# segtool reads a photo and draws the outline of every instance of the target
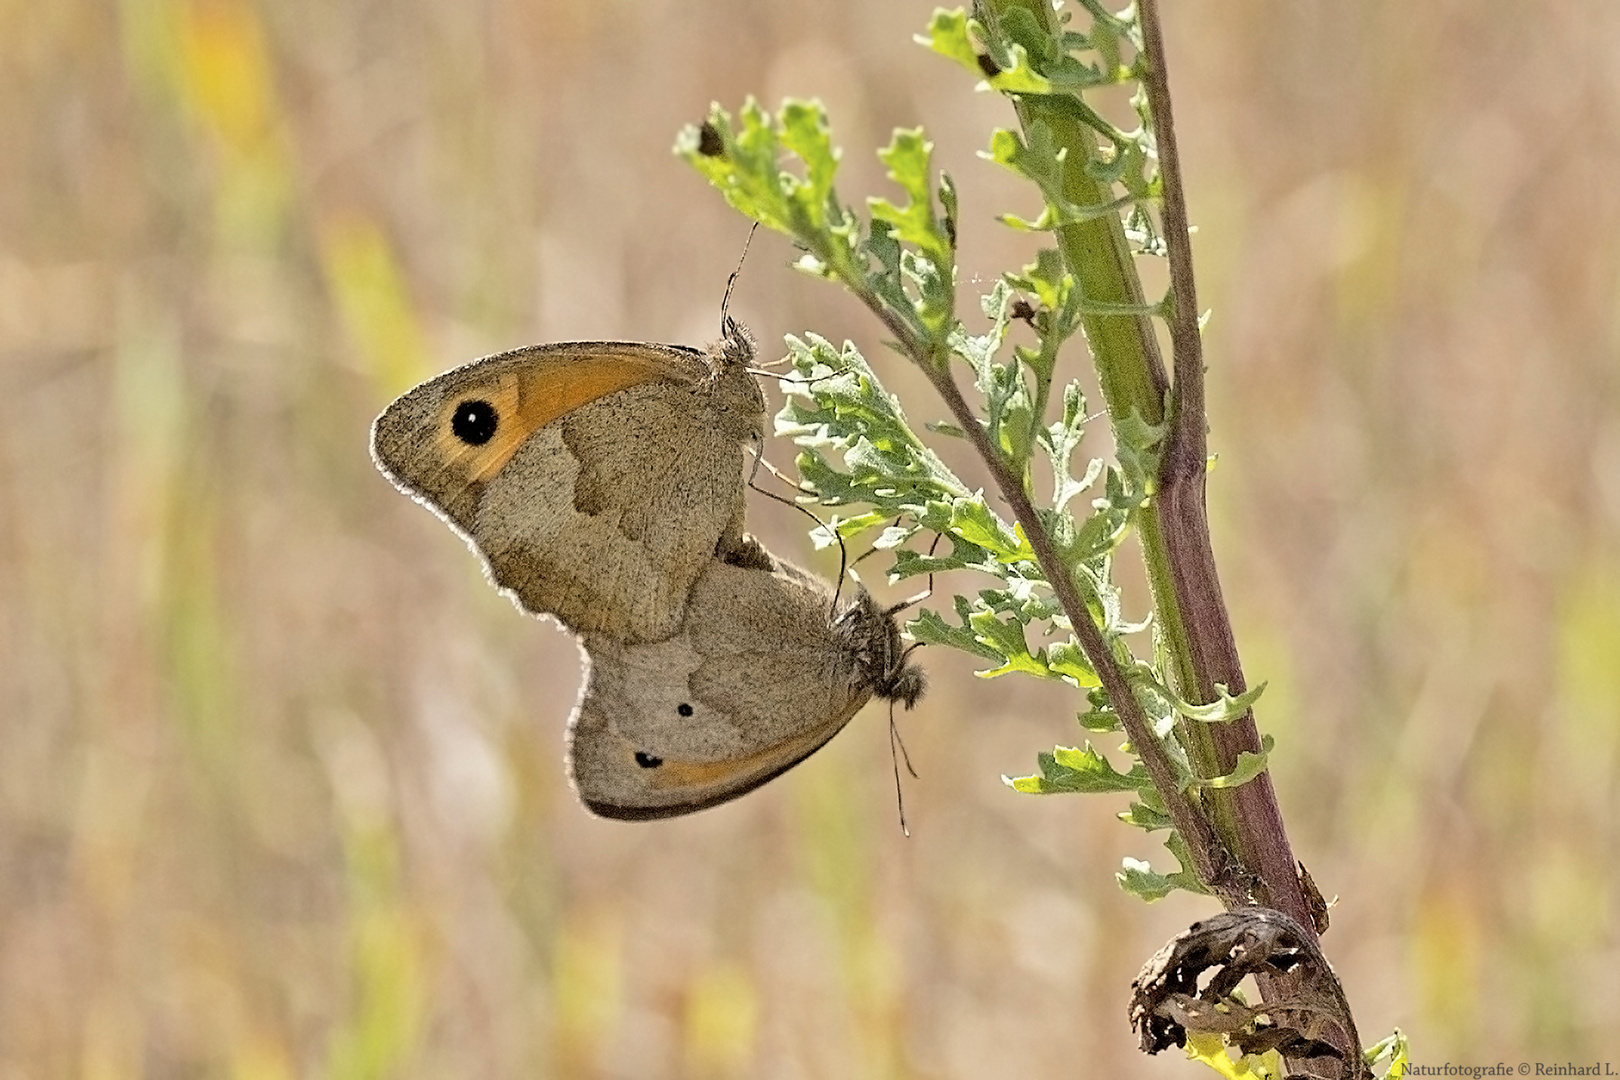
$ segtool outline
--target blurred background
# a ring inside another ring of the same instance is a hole
[[[1080,742],[1073,695],[1024,680],[976,680],[970,658],[928,649],[932,693],[900,724],[921,780],[904,785],[912,838],[900,835],[883,712],[874,705],[817,757],[745,800],[683,820],[634,826],[591,819],[571,798],[562,767],[562,731],[580,680],[573,641],[496,596],[459,540],[375,473],[365,449],[371,417],[415,380],[498,348],[577,337],[707,342],[748,226],[669,152],[676,131],[716,101],[820,95],[845,151],[844,198],[885,190],[872,150],[898,125],[925,124],[962,190],[963,283],[981,288],[1033,249],[993,216],[1038,211],[1032,195],[976,156],[1008,108],[912,41],[931,4],[362,0],[62,0],[0,8],[0,1077],[1185,1077],[1195,1065],[1138,1056],[1123,1013],[1128,980],[1164,940],[1213,906],[1183,894],[1148,908],[1111,880],[1124,855],[1169,865],[1157,841],[1112,821],[1124,800],[1019,797],[999,777],[1032,771],[1037,750]],[[1326,941],[1370,1042],[1401,1025],[1423,1063],[1590,1060],[1613,1054],[1619,1025],[1620,379],[1620,5],[1480,0],[1342,5],[1190,0],[1165,12],[1208,329],[1217,553],[1263,727],[1278,736],[1273,772],[1296,850],[1336,906]],[[923,421],[939,412],[860,309],[790,269],[786,243],[759,236],[732,304],[772,357],[789,331],[855,339]],[[831,572],[790,510],[753,498],[751,522],[773,547]]]

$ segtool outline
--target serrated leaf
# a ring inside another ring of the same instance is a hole
[[[1176,859],[1179,869],[1166,877],[1176,887],[1199,895],[1208,895],[1208,890],[1188,867],[1192,865],[1192,859],[1184,838],[1178,831],[1172,830],[1165,839],[1165,846]]]
[[[1003,572],[1003,568],[989,553],[978,547],[949,538],[952,546],[951,552],[947,555],[902,549],[895,552],[895,561],[890,571],[890,581],[898,581],[923,575],[943,573],[954,570],[973,570],[998,576]]]
[[[1063,549],[1066,559],[1082,563],[1090,563],[1107,556],[1117,549],[1127,535],[1130,523],[1130,513],[1108,502],[1096,509],[1075,531],[1072,542]]]
[[[703,128],[687,127],[678,138],[675,150],[714,185],[732,206],[760,223],[794,238],[807,252],[799,264],[802,270],[853,282],[866,274],[860,255],[860,220],[838,201],[833,187],[838,155],[832,144],[824,110],[818,101],[788,100],[774,118],[750,98],[746,101],[736,121],[717,105],[712,106]],[[797,157],[802,173],[780,167],[784,150]]]
[[[1109,762],[1088,743],[1083,749],[1057,747],[1050,753],[1043,752],[1038,755],[1039,775],[1015,778],[1003,777],[1004,782],[1018,791],[1034,794],[1053,794],[1072,793],[1095,794],[1134,791],[1151,782],[1140,766],[1125,774],[1117,772]]]
[[[1058,147],[1049,126],[1038,119],[1030,124],[1026,133],[1022,135],[1009,129],[997,129],[992,134],[987,155],[989,159],[1033,182],[1041,193],[1045,202],[1040,217],[1033,222],[1012,219],[1007,222],[1032,230],[1050,230],[1061,224],[1062,209],[1070,206],[1063,192],[1063,164],[1068,151]]]
[[[1115,418],[1114,429],[1121,479],[1128,482],[1127,488],[1131,494],[1145,497],[1157,477],[1163,438],[1168,429],[1166,424],[1148,424],[1133,407],[1126,416]]]
[[[931,48],[940,55],[956,62],[967,70],[982,73],[979,63],[979,54],[968,36],[968,19],[964,9],[959,8],[953,10],[935,9],[929,23],[927,35],[917,35],[915,41]]]
[[[1072,475],[1073,456],[1083,440],[1086,421],[1084,396],[1078,384],[1071,382],[1064,389],[1062,418],[1044,429],[1040,441],[1048,456],[1053,470],[1055,486],[1052,505],[1053,510],[1063,510],[1072,498],[1089,488],[1102,473],[1103,465],[1099,459],[1090,459],[1085,472],[1079,479]]]
[[[1042,652],[1030,652],[1025,641],[1023,624],[1010,620],[1001,620],[994,611],[978,610],[969,615],[968,624],[982,644],[995,651],[1004,662],[997,668],[976,673],[980,678],[992,678],[1015,671],[1021,671],[1047,678],[1049,674]]]
[[[1173,823],[1167,814],[1149,807],[1141,802],[1133,802],[1128,810],[1117,815],[1121,821],[1148,831],[1154,831],[1170,828]]]
[[[979,546],[1007,562],[1034,560],[1034,551],[1015,524],[1010,530],[991,512],[981,494],[970,497],[958,498],[952,505],[949,532]]]
[[[1006,128],[994,131],[986,157],[1033,182],[1041,193],[1044,205],[1040,217],[1032,221],[1005,214],[1002,222],[1024,231],[1048,231],[1118,215],[1131,210],[1144,195],[1131,191],[1128,183],[1126,194],[1094,205],[1077,204],[1068,197],[1065,170],[1069,167],[1068,148],[1059,146],[1049,125],[1039,120],[1031,122],[1023,136]],[[1130,141],[1081,102],[1070,101],[1079,118],[1123,150]],[[1104,187],[1122,180],[1115,172],[1126,167],[1117,162],[1101,169],[1095,161],[1086,162],[1085,172]],[[1157,309],[1125,305],[1091,304],[1089,310],[1126,314]]]
[[[985,407],[989,417],[986,427],[990,443],[998,449],[1010,472],[1017,476],[1026,474],[1038,423],[1035,413],[1036,405],[1019,364],[1006,365],[990,363],[987,356],[979,380],[979,388],[986,398]]]
[[[1127,857],[1122,862],[1122,869],[1116,873],[1116,880],[1123,890],[1149,903],[1162,899],[1177,887],[1170,879],[1153,871],[1147,862]]]
[[[1003,658],[998,652],[982,643],[974,632],[966,626],[953,626],[945,622],[941,616],[930,610],[924,609],[907,624],[907,631],[914,640],[930,645],[944,646],[999,663]]]
[[[838,153],[833,147],[825,109],[819,101],[790,99],[783,104],[779,115],[782,144],[804,163],[804,180],[799,181],[784,173],[783,182],[790,196],[803,207],[810,225],[821,228],[829,224],[826,211],[833,192],[833,183],[838,167]]]
[[[1267,684],[1263,683],[1235,697],[1230,696],[1224,684],[1217,684],[1216,689],[1219,699],[1206,705],[1192,705],[1177,698],[1176,705],[1177,711],[1190,719],[1205,723],[1223,723],[1238,719],[1246,715],[1265,690]]]
[[[825,504],[868,502],[886,517],[919,516],[927,503],[945,504],[968,493],[936,454],[917,438],[892,395],[886,392],[854,345],[847,343],[842,351],[813,334],[803,340],[790,336],[786,342],[798,378],[781,381],[786,400],[775,421],[778,432],[788,434],[801,446],[800,475],[803,486]],[[829,447],[842,456],[844,469],[839,469],[820,454],[819,447]]]
[[[1178,860],[1179,867],[1176,872],[1166,875],[1153,871],[1149,863],[1128,857],[1122,860],[1122,869],[1115,877],[1123,889],[1151,903],[1177,889],[1207,896],[1207,891],[1191,872],[1185,869],[1188,864],[1187,851],[1178,834],[1173,829],[1166,841],[1166,846]]]
[[[888,170],[888,177],[901,187],[908,197],[908,203],[903,209],[884,199],[871,199],[868,204],[874,215],[893,224],[897,240],[917,246],[938,262],[948,261],[950,245],[931,205],[930,179],[932,144],[926,140],[921,129],[896,129],[888,146],[877,153]]]
[[[875,510],[867,513],[853,516],[836,518],[832,525],[839,537],[846,540],[857,536],[861,533],[888,520],[888,516]]]
[[[1099,685],[1100,680],[1077,644],[1072,640],[1057,642],[1047,647],[1047,664],[1051,670],[1080,688],[1087,688]]]
[[[1075,776],[1085,776],[1087,785],[1086,790],[1098,792],[1135,791],[1151,783],[1145,769],[1140,766],[1133,767],[1129,773],[1120,773],[1097,751],[1088,742],[1083,749],[1057,747],[1052,753],[1054,766],[1063,768]]]
[[[1248,782],[1265,770],[1270,753],[1274,746],[1274,738],[1268,734],[1262,737],[1262,748],[1260,752],[1243,751],[1239,753],[1237,763],[1232,771],[1222,776],[1206,779],[1194,779],[1192,786],[1220,789],[1234,788]]]
[[[1003,589],[983,589],[978,594],[979,603],[984,610],[1010,615],[1024,625],[1055,618],[1061,614],[1061,608],[1041,581],[1010,572],[1005,579],[1007,587]]]
[[[998,91],[1010,94],[1026,93],[1043,94],[1053,91],[1052,84],[1031,66],[1027,52],[1021,44],[993,42],[979,21],[967,19],[963,10],[943,11],[936,9],[926,37],[919,35],[916,40],[943,56],[954,61]],[[969,35],[970,28],[976,37],[986,42],[984,53],[975,47]]]
[[[1061,254],[1056,248],[1044,248],[1037,253],[1035,262],[1025,266],[1020,275],[1009,275],[1010,284],[1035,295],[1043,308],[1054,310],[1063,306],[1073,285],[1073,277],[1067,270]]]
[[[880,550],[891,550],[896,549],[911,539],[919,531],[916,527],[908,528],[897,526],[889,526],[871,543],[874,548]]]
[[[1117,713],[1111,709],[1092,709],[1078,715],[1078,720],[1082,727],[1089,731],[1097,733],[1107,733],[1121,731],[1122,725]]]

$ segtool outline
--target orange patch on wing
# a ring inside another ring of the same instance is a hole
[[[661,378],[684,382],[681,373],[666,360],[622,354],[606,354],[585,360],[576,359],[543,361],[530,370],[504,374],[482,386],[469,386],[443,404],[438,425],[438,439],[446,460],[454,464],[469,482],[484,482],[501,470],[529,436],[547,424],[607,395]],[[497,412],[498,421],[495,434],[487,443],[475,446],[462,443],[452,432],[450,419],[456,409],[469,400],[486,400]]]
[[[702,789],[758,774],[773,775],[784,771],[824,744],[843,726],[847,719],[840,720],[741,757],[704,763],[665,758],[660,766],[645,772],[648,788],[659,791],[670,790]]]

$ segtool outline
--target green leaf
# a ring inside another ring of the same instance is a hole
[[[1029,124],[1026,137],[1007,129],[993,131],[986,157],[1033,182],[1040,191],[1044,204],[1040,217],[1033,221],[1010,215],[1002,216],[1003,223],[1022,231],[1047,231],[1098,220],[1130,211],[1146,195],[1143,181],[1144,193],[1132,192],[1128,184],[1126,193],[1105,202],[1089,205],[1076,204],[1069,198],[1065,172],[1068,167],[1068,147],[1059,147],[1049,125],[1036,119]],[[1101,131],[1119,146],[1128,147],[1130,143],[1083,105],[1076,105],[1084,120]],[[1119,305],[1092,304],[1089,310],[1099,311],[1116,310],[1121,314],[1155,310]],[[1105,185],[1121,182],[1121,176],[1111,174],[1093,177]],[[1116,162],[1115,170],[1123,169],[1125,162]]]
[[[1104,707],[1092,709],[1079,714],[1077,718],[1082,727],[1089,731],[1101,734],[1120,731],[1122,727],[1118,714],[1111,708]]]
[[[1224,684],[1216,684],[1218,699],[1206,705],[1193,705],[1179,699],[1175,702],[1177,711],[1190,719],[1205,723],[1222,723],[1242,718],[1260,697],[1267,686],[1263,683],[1235,697],[1230,696]]]
[[[1168,424],[1148,424],[1134,408],[1127,416],[1114,419],[1114,429],[1123,490],[1135,498],[1145,498],[1158,475],[1159,457],[1163,439],[1168,429]]]
[[[1195,779],[1191,786],[1221,789],[1234,788],[1248,782],[1265,770],[1270,753],[1274,746],[1274,738],[1268,734],[1262,737],[1262,748],[1260,752],[1243,751],[1239,753],[1236,765],[1232,771],[1222,776],[1206,779]]]
[[[910,540],[919,531],[916,527],[906,528],[895,526],[890,526],[878,537],[871,543],[874,548],[880,550],[891,550],[896,549]]]
[[[1053,752],[1038,754],[1039,775],[1015,778],[1003,778],[1004,782],[1018,791],[1034,794],[1083,793],[1090,794],[1135,791],[1151,782],[1140,766],[1133,768],[1130,773],[1120,773],[1088,743],[1083,749],[1057,747]]]
[[[1031,653],[1025,640],[1023,624],[1013,620],[1003,621],[993,612],[981,610],[971,613],[968,623],[980,642],[997,653],[1003,661],[999,667],[976,673],[982,678],[992,678],[1014,671],[1021,671],[1043,677],[1050,675],[1042,652]]]
[[[951,257],[951,245],[939,218],[933,212],[930,188],[932,144],[926,140],[921,129],[897,129],[893,134],[889,146],[879,151],[878,157],[888,167],[888,177],[901,187],[908,197],[908,203],[903,209],[882,198],[869,198],[868,203],[874,217],[893,224],[896,238],[901,242],[915,245],[938,264],[949,264]]]
[[[981,493],[975,496],[958,498],[953,504],[949,529],[952,534],[979,546],[1007,562],[1035,561],[1034,551],[1018,526],[1008,528],[989,509]]]
[[[1116,875],[1116,880],[1123,890],[1149,903],[1162,899],[1178,887],[1168,877],[1152,871],[1150,863],[1127,857],[1122,862],[1122,868]]]
[[[930,610],[921,610],[916,618],[907,624],[907,631],[913,639],[926,644],[944,646],[999,663],[1003,660],[1003,654],[981,642],[977,634],[965,624],[971,613],[966,598],[956,597],[958,617],[963,621],[963,626],[953,626],[945,622],[941,616]]]
[[[933,452],[917,438],[893,396],[886,392],[858,350],[848,342],[841,352],[818,336],[808,335],[805,341],[791,336],[786,340],[797,377],[780,382],[787,401],[775,420],[778,433],[792,437],[803,449],[798,462],[802,488],[828,506],[862,501],[873,505],[880,519],[908,516],[938,531],[947,531],[948,513],[937,525],[921,522],[927,506],[936,504],[946,509],[958,498],[976,499]],[[825,447],[842,458],[843,469],[834,466],[820,450]]]
[[[978,77],[986,80],[992,88],[1008,94],[1027,93],[1045,94],[1053,90],[1052,84],[1031,66],[1025,49],[1016,43],[990,42],[984,27],[976,20],[968,20],[963,9],[945,11],[936,9],[927,36],[919,35],[916,40],[957,63]],[[974,37],[988,41],[984,52],[976,49],[969,35],[970,29]]]
[[[838,214],[829,214],[829,208],[837,206],[833,188],[839,154],[833,147],[825,109],[819,101],[790,99],[784,103],[779,116],[782,145],[804,163],[804,175],[801,182],[787,173],[779,173],[785,192],[802,210],[808,223],[817,228],[837,223]]]
[[[979,62],[979,54],[968,36],[968,20],[964,9],[959,8],[952,10],[936,9],[930,21],[927,35],[917,35],[915,41],[931,48],[940,55],[955,61],[969,71],[982,73]]]
[[[1128,824],[1150,831],[1171,828],[1172,822],[1167,814],[1149,807],[1141,802],[1133,802],[1128,810],[1117,815],[1120,820]]]
[[[1046,451],[1054,473],[1055,486],[1052,508],[1062,510],[1073,497],[1090,487],[1102,473],[1103,465],[1100,459],[1091,459],[1083,476],[1077,479],[1071,472],[1073,456],[1083,439],[1086,419],[1084,396],[1078,384],[1072,382],[1065,387],[1062,418],[1045,429],[1041,444]]]
[[[1099,685],[1099,678],[1076,643],[1072,639],[1047,646],[1046,652],[1047,664],[1050,670],[1081,689]]]
[[[974,570],[997,576],[1004,572],[1002,565],[983,549],[949,537],[952,549],[948,555],[931,554],[908,549],[901,549],[895,552],[895,560],[889,575],[891,581],[899,581],[919,576],[942,573],[954,570]]]
[[[1063,308],[1073,290],[1074,278],[1067,271],[1060,252],[1055,248],[1044,248],[1036,254],[1036,261],[1024,267],[1020,274],[1007,276],[1008,282],[1016,288],[1022,289],[1035,295],[1042,307],[1050,311]]]
[[[1179,889],[1201,895],[1208,895],[1208,890],[1188,867],[1192,865],[1192,859],[1184,838],[1178,831],[1172,830],[1165,839],[1165,846],[1176,859],[1178,863],[1178,870],[1167,877]]]
[[[826,524],[811,531],[810,535],[814,541],[816,549],[836,546],[840,540],[848,540],[888,520],[886,516],[875,511],[848,517],[833,514]]]
[[[1186,847],[1179,834],[1172,829],[1166,841],[1166,847],[1178,861],[1178,869],[1173,873],[1166,875],[1155,872],[1148,863],[1127,857],[1122,862],[1122,868],[1115,878],[1123,889],[1151,903],[1177,889],[1207,896],[1207,891],[1192,873],[1185,868],[1191,863]]]

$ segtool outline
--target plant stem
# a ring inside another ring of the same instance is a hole
[[[1236,695],[1247,689],[1235,640],[1223,598],[1208,528],[1205,484],[1207,459],[1204,369],[1189,229],[1157,0],[1138,0],[1144,42],[1141,77],[1147,91],[1164,193],[1161,209],[1162,230],[1169,257],[1171,288],[1168,320],[1175,377],[1170,394],[1170,430],[1160,469],[1158,496],[1153,505],[1172,592],[1179,639],[1186,647],[1176,650],[1178,687],[1187,700],[1202,703],[1218,699],[1217,685]],[[1239,861],[1259,878],[1263,891],[1258,902],[1285,911],[1314,934],[1314,928],[1268,771],[1236,788],[1210,790],[1207,800],[1217,830]],[[1239,752],[1260,752],[1261,745],[1251,709],[1236,720],[1207,727],[1220,775],[1235,769]]]
[[[983,426],[956,384],[946,355],[937,355],[875,293],[851,282],[859,296],[893,334],[901,348],[926,375],[991,473],[997,488],[1020,523],[1041,568],[1070,621],[1081,648],[1102,683],[1128,737],[1163,800],[1172,822],[1185,840],[1194,862],[1193,871],[1229,907],[1249,902],[1251,889],[1236,872],[1203,811],[1187,797],[1162,746],[1115,656],[1107,646],[1073,578],[1036,511],[1020,478],[1007,467],[1003,456],[991,444]]]
[[[1035,510],[1020,479],[1009,471],[957,386],[947,365],[938,365],[929,372],[932,383],[991,470],[997,486],[1035,552],[1039,564],[1071,623],[1083,653],[1097,674],[1131,742],[1164,802],[1174,825],[1187,842],[1197,876],[1227,904],[1242,903],[1248,892],[1235,874],[1224,849],[1203,812],[1183,792],[1162,745],[1130,687],[1129,681],[1100,633],[1081,594]]]
[[[1213,557],[1205,500],[1206,447],[1203,366],[1186,210],[1157,2],[1141,0],[1139,8],[1144,40],[1139,73],[1147,92],[1164,193],[1161,217],[1171,272],[1171,290],[1165,306],[1175,378],[1169,379],[1151,318],[1107,313],[1109,308],[1146,307],[1121,221],[1112,213],[1058,227],[1057,243],[1086,304],[1083,326],[1109,412],[1116,422],[1135,414],[1148,424],[1168,423],[1155,498],[1136,518],[1158,627],[1172,664],[1171,676],[1178,694],[1196,705],[1218,700],[1218,685],[1235,695],[1246,688]],[[1222,842],[1219,850],[1237,861],[1253,885],[1237,902],[1268,904],[1312,925],[1268,773],[1235,788],[1198,790],[1197,801]],[[1027,140],[1038,124],[1066,151],[1062,195],[1074,206],[1102,206],[1114,200],[1114,192],[1087,167],[1099,160],[1099,140],[1078,100],[1064,95],[1018,95],[1013,100]],[[1240,718],[1214,726],[1184,719],[1178,730],[1193,769],[1206,779],[1231,773],[1241,752],[1262,749],[1251,711]],[[980,14],[992,28],[1014,6],[1026,10],[1056,39],[1062,30],[1046,0],[984,0]],[[1221,861],[1213,851],[1194,860],[1201,868]],[[1124,700],[1105,682],[1111,701],[1123,711]],[[1184,834],[1190,848],[1197,850],[1199,834]],[[1082,636],[1088,660],[1098,663]],[[1032,523],[1019,514],[1027,532]]]

